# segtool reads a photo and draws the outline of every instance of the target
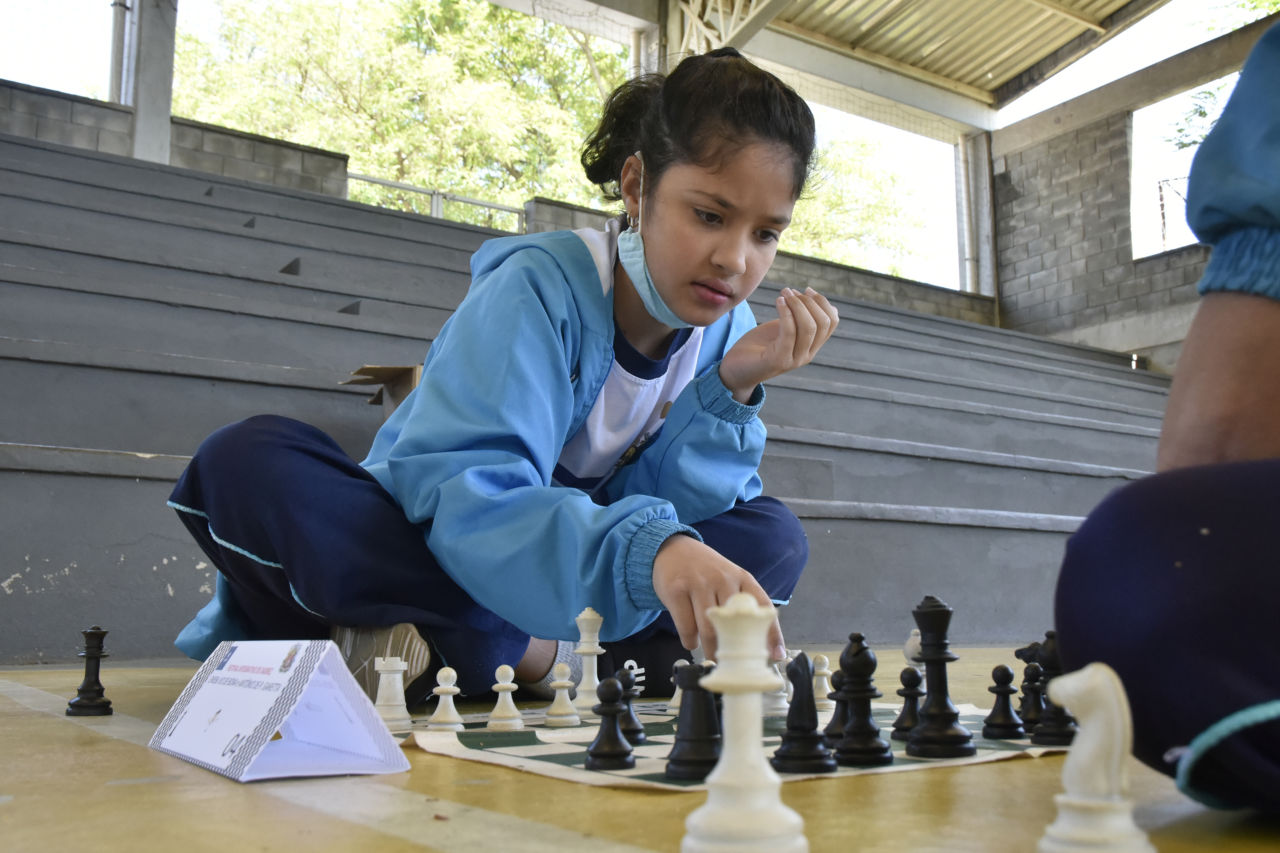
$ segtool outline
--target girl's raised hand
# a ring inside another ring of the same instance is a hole
[[[839,322],[838,310],[821,294],[809,286],[803,293],[790,288],[784,288],[776,301],[778,318],[758,326],[738,340],[722,360],[720,367],[720,379],[740,403],[748,400],[756,385],[809,363],[831,336]]]

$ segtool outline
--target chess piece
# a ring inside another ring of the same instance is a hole
[[[710,772],[720,757],[722,741],[718,714],[714,695],[701,686],[700,681],[710,669],[699,664],[687,663],[682,667],[678,661],[673,670],[677,688],[682,695],[673,746],[667,757],[665,775],[669,778],[688,781],[702,781]]]
[[[103,650],[103,642],[107,631],[96,625],[81,632],[84,639],[83,650],[77,655],[84,658],[85,663],[83,680],[77,689],[77,695],[69,701],[64,714],[70,716],[105,716],[113,713],[111,700],[105,698],[105,690],[100,681],[100,665],[101,659],[108,656]]]
[[[514,703],[513,694],[517,687],[514,681],[514,668],[505,664],[498,667],[495,672],[497,683],[492,685],[492,690],[499,695],[494,708],[489,714],[486,724],[487,729],[502,731],[520,730],[524,728],[523,717]]]
[[[773,853],[807,853],[809,846],[803,833],[804,819],[780,800],[781,780],[766,759],[763,743],[762,693],[777,688],[777,675],[765,662],[765,636],[775,617],[771,607],[761,607],[749,593],[735,593],[725,605],[707,609],[719,641],[716,669],[702,680],[703,686],[723,695],[723,743],[720,759],[707,778],[708,800],[687,817],[681,853],[726,853],[730,851],[767,850]]]
[[[636,678],[633,670],[625,667],[615,673],[615,677],[618,681],[622,690],[621,702],[625,708],[619,716],[619,725],[623,735],[633,747],[645,743],[647,739],[643,725],[636,714],[633,705],[635,699],[641,691],[636,685]]]
[[[779,688],[764,694],[763,702],[763,713],[765,717],[783,717],[787,715],[789,706],[788,687],[789,681],[784,675],[787,661],[779,661],[769,665],[779,677]]]
[[[1044,700],[1044,707],[1039,721],[1030,737],[1032,744],[1040,746],[1066,746],[1071,744],[1076,731],[1075,721],[1067,711],[1052,700],[1049,690],[1052,681],[1062,674],[1062,664],[1057,650],[1056,631],[1051,630],[1046,632],[1045,639],[1040,648],[1038,661],[1042,669],[1041,690]]]
[[[394,657],[374,657],[374,665],[379,677],[375,703],[375,709],[390,731],[394,733],[410,731],[412,721],[406,705],[403,676],[409,665],[402,658]]]
[[[593,713],[600,718],[600,727],[596,737],[588,748],[585,766],[587,770],[617,770],[634,768],[635,762],[631,745],[620,730],[619,718],[625,711],[623,688],[617,678],[604,679],[597,687],[597,704],[593,706]]]
[[[674,661],[671,681],[673,688],[673,693],[666,706],[666,713],[674,716],[678,716],[682,700],[682,690],[677,676],[680,668],[689,665],[691,661],[681,658]]]
[[[437,686],[432,691],[438,699],[437,709],[427,720],[428,729],[460,731],[464,729],[463,721],[456,709],[454,697],[461,691],[456,685],[457,675],[456,670],[450,667],[442,667],[437,673]]]
[[[1032,662],[1026,665],[1021,687],[1022,695],[1019,707],[1018,713],[1023,722],[1025,732],[1031,733],[1039,723],[1043,712],[1043,701],[1040,684],[1043,674],[1041,667],[1038,663]]]
[[[925,667],[926,696],[920,711],[921,723],[912,729],[905,752],[912,757],[935,758],[969,757],[976,754],[972,733],[958,723],[959,713],[950,699],[947,678],[947,664],[959,658],[948,649],[947,631],[954,611],[935,596],[926,596],[913,612],[913,616],[921,632],[921,650],[919,655]]]
[[[816,706],[819,711],[835,709],[835,702],[829,696],[833,691],[833,686],[831,682],[832,673],[828,657],[822,654],[816,654],[812,660],[814,669],[813,690]]]
[[[787,665],[787,676],[792,686],[792,696],[787,715],[787,724],[779,746],[769,762],[775,770],[785,773],[819,773],[834,772],[837,766],[818,728],[818,716],[813,687],[814,682],[813,669],[806,654],[800,651]]]
[[[892,725],[891,739],[901,741],[908,740],[911,732],[919,722],[919,702],[925,693],[920,687],[922,676],[919,670],[914,666],[908,666],[903,668],[900,674],[900,682],[903,687],[895,692],[904,699],[900,713]]]
[[[894,760],[889,742],[879,737],[879,730],[872,716],[870,701],[883,695],[874,687],[873,678],[877,663],[876,657],[866,643],[863,634],[855,632],[849,635],[849,643],[839,657],[840,670],[845,677],[841,693],[846,703],[848,717],[842,737],[834,745],[836,762],[842,766],[862,767],[888,765]]]
[[[996,666],[991,673],[994,685],[987,688],[995,697],[992,710],[984,720],[982,733],[984,738],[996,740],[1018,739],[1026,736],[1022,722],[1012,707],[1012,696],[1018,691],[1012,684],[1014,673],[1008,666],[1002,664]]]
[[[848,709],[847,702],[843,697],[842,690],[845,683],[845,675],[838,669],[833,672],[831,679],[833,690],[827,697],[833,701],[834,709],[832,715],[824,729],[825,741],[829,747],[833,747],[842,737],[848,721]]]
[[[571,678],[571,670],[569,665],[562,661],[554,665],[552,669],[553,680],[549,684],[555,692],[553,700],[545,714],[545,722],[548,727],[572,727],[580,725],[581,719],[570,698],[570,692],[575,686]]]
[[[1078,733],[1065,760],[1062,775],[1064,792],[1053,797],[1058,810],[1055,821],[1048,826],[1037,847],[1039,853],[1074,853],[1078,851],[1105,851],[1109,853],[1155,853],[1155,848],[1133,821],[1133,803],[1129,796],[1129,778],[1126,764],[1132,748],[1132,727],[1129,704],[1122,683],[1114,671],[1105,664],[1091,663],[1082,669],[1050,679],[1048,689],[1051,702],[1068,707],[1079,718]]]
[[[918,669],[922,667],[922,662],[919,656],[921,649],[921,633],[919,628],[912,629],[908,638],[903,647],[903,654],[909,666]]]
[[[591,607],[586,607],[575,620],[580,636],[579,645],[573,650],[580,656],[582,663],[582,675],[577,687],[574,705],[582,718],[590,718],[596,700],[599,681],[597,667],[597,658],[605,652],[599,641],[599,634],[604,618]]]

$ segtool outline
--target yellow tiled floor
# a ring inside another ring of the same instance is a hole
[[[395,775],[240,784],[144,747],[147,740],[193,672],[193,666],[131,667],[105,660],[101,677],[117,713],[109,718],[68,719],[61,711],[81,680],[80,669],[40,667],[0,669],[0,850],[13,851],[318,851],[546,851],[582,853],[678,850],[686,815],[706,799],[703,793],[636,792],[586,786],[406,749],[412,771]],[[965,767],[786,783],[783,800],[803,815],[812,851],[995,851],[1031,851],[1055,812],[1051,797],[1061,789],[1062,756]],[[1211,812],[1180,796],[1169,780],[1132,761],[1136,819],[1162,852],[1280,850],[1280,825],[1247,814]],[[1007,650],[962,650],[950,676],[953,699],[986,706],[988,675],[994,662],[1016,663]],[[883,671],[898,671],[897,651],[883,651]],[[883,675],[880,689],[893,697]]]

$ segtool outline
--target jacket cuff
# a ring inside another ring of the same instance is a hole
[[[664,606],[654,590],[652,574],[657,551],[666,540],[674,535],[686,534],[702,542],[702,537],[694,528],[669,519],[655,518],[645,523],[632,538],[624,563],[624,584],[629,597],[637,608],[645,610],[663,610]]]
[[[703,409],[717,418],[733,424],[746,424],[758,416],[764,402],[765,394],[763,385],[757,384],[746,404],[738,402],[722,381],[719,374],[720,363],[716,362],[705,374],[695,380],[699,402]]]
[[[1231,231],[1215,244],[1198,286],[1200,294],[1212,292],[1237,292],[1257,295],[1280,300],[1280,228],[1248,227]]]

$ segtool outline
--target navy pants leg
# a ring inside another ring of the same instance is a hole
[[[1166,756],[1233,712],[1280,697],[1280,624],[1277,620],[1280,587],[1280,459],[1173,470],[1138,481],[1109,495],[1090,515],[1069,542],[1056,593],[1055,620],[1063,663],[1069,671],[1099,660],[1113,666],[1125,684],[1134,718],[1134,754],[1147,765],[1172,776],[1176,767]],[[1194,767],[1190,781],[1192,788],[1235,803],[1280,812],[1280,722],[1273,721],[1240,731],[1209,751]]]
[[[174,489],[170,502],[221,574],[246,635],[254,639],[327,637],[331,625],[374,627],[406,622],[418,625],[431,644],[438,662],[456,668],[463,693],[487,693],[497,665],[519,661],[531,637],[475,602],[443,571],[426,545],[426,528],[410,523],[392,497],[321,430],[283,417],[261,416],[224,427],[205,440]],[[779,501],[760,497],[695,526],[713,547],[756,575],[774,600],[788,599],[807,557],[807,545],[798,521]],[[669,622],[646,628],[645,636],[669,630]]]

